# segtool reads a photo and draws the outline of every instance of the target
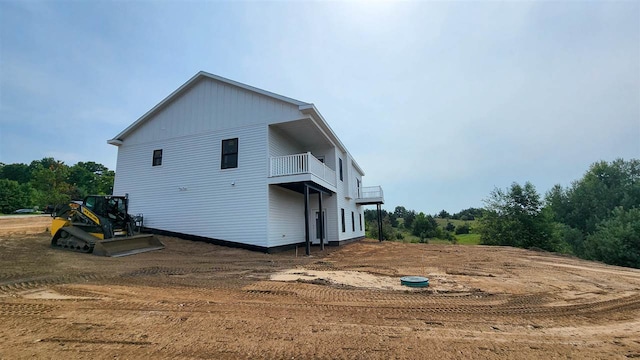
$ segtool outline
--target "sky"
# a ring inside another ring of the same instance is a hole
[[[303,1],[0,1],[0,163],[26,163],[50,156],[71,165],[79,161],[95,161],[115,170],[117,147],[105,143],[201,70],[299,100],[313,102],[365,172],[364,186],[382,185],[385,195],[385,209],[392,210],[398,205],[432,214],[444,209],[453,213],[469,207],[482,207],[491,190],[530,180],[542,195],[555,184],[566,186],[579,179],[594,161],[640,158],[640,1],[489,1],[485,2]]]

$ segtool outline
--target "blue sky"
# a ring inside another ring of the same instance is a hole
[[[513,182],[531,181],[542,194],[557,182],[565,186],[580,178],[591,163],[600,160],[640,158],[640,2],[332,2],[8,1],[0,0],[0,163],[30,162],[50,155],[71,165],[79,161],[97,161],[115,170],[117,148],[105,143],[200,70],[315,104],[367,174],[363,185],[383,185],[388,210],[398,205],[432,214],[444,208],[452,213],[468,207],[479,207],[494,187],[504,188]]]

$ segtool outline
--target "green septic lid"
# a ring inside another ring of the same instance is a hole
[[[423,277],[419,276],[406,276],[401,278],[401,285],[409,286],[410,287],[427,287],[429,286],[429,282],[428,278]]]

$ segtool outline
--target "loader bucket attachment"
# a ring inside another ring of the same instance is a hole
[[[119,257],[150,251],[164,249],[164,244],[152,234],[145,234],[143,235],[137,235],[129,237],[115,238],[97,241],[93,250],[93,254],[98,256]]]

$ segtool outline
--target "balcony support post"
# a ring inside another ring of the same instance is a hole
[[[379,203],[377,203],[377,207],[378,223],[378,227],[379,241],[381,242],[383,241],[382,226],[382,219],[381,204]]]
[[[304,205],[305,227],[305,238],[306,244],[305,251],[306,255],[309,256],[311,248],[310,244],[309,223],[309,187],[306,183],[304,186]]]
[[[320,247],[321,251],[324,251],[324,220],[322,202],[322,192],[320,191],[318,192],[319,210],[319,222],[320,232],[319,230],[320,238]]]

